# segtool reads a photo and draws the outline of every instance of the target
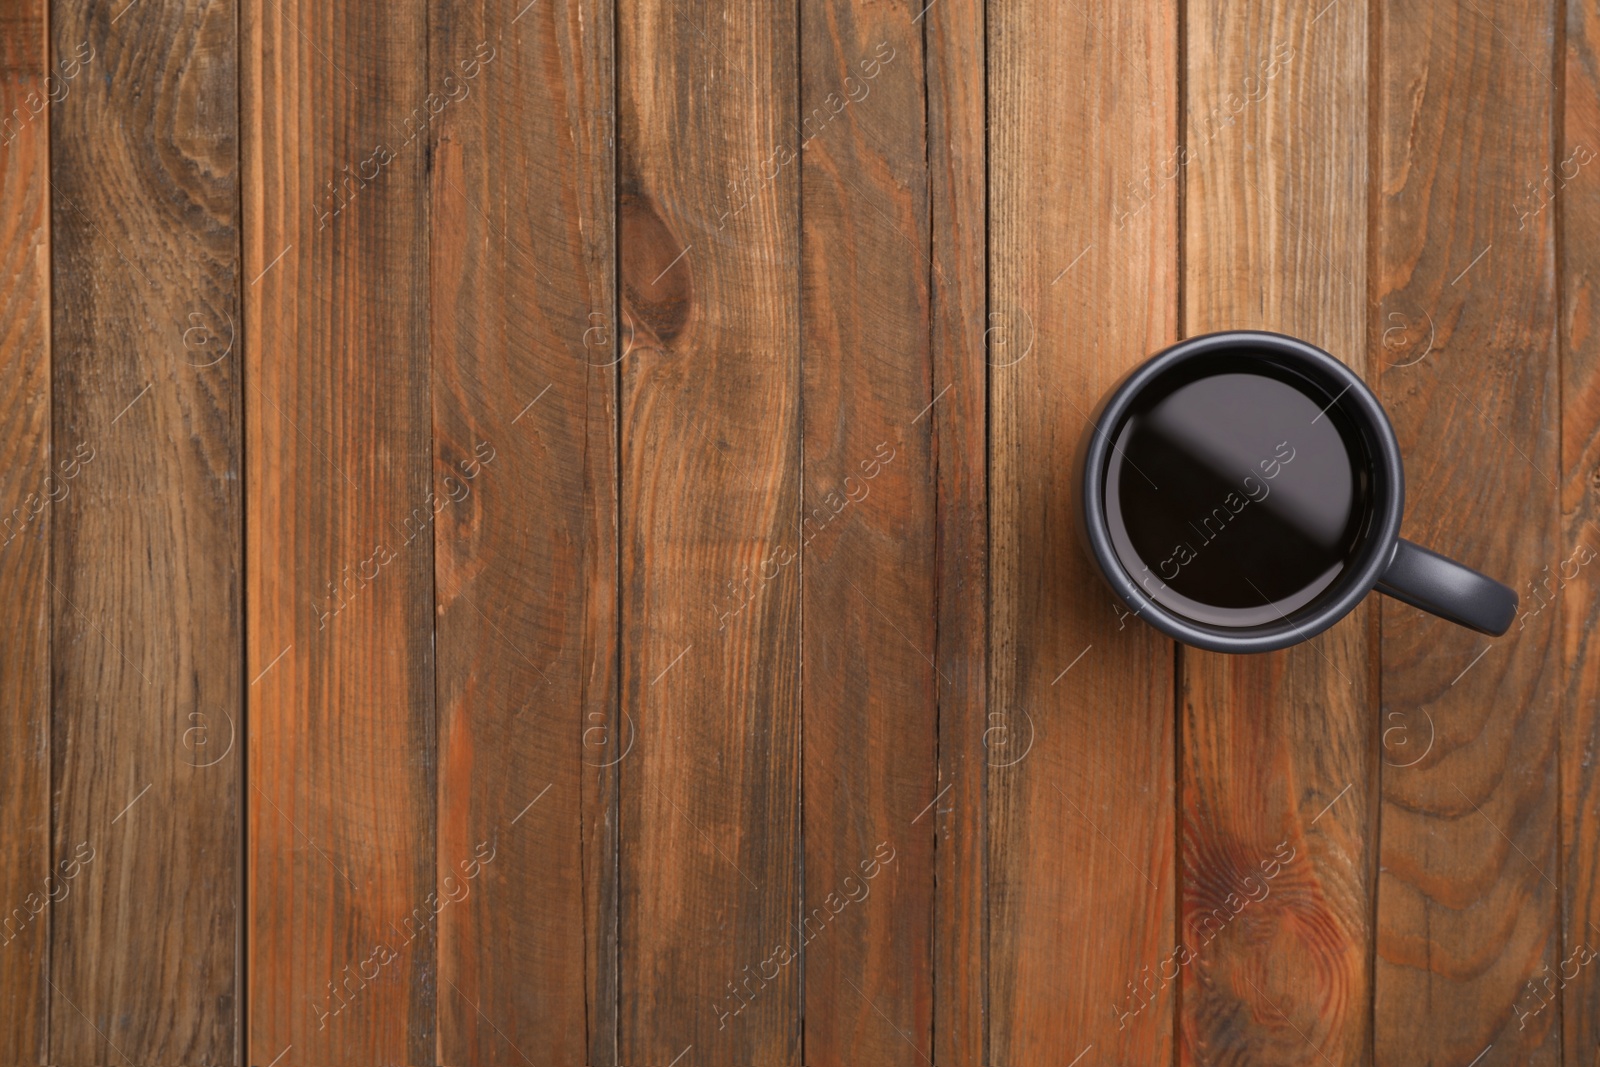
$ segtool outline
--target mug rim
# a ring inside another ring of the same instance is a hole
[[[1404,506],[1404,477],[1398,441],[1379,399],[1356,372],[1325,351],[1298,338],[1270,331],[1234,330],[1196,336],[1167,347],[1132,370],[1115,386],[1088,422],[1080,478],[1080,524],[1101,574],[1134,613],[1168,636],[1189,645],[1217,652],[1252,653],[1283,649],[1320,634],[1350,612],[1374,588],[1395,554]],[[1335,401],[1373,446],[1368,470],[1387,482],[1388,489],[1374,488],[1368,532],[1351,565],[1297,619],[1292,614],[1279,623],[1244,628],[1205,624],[1179,614],[1142,592],[1114,551],[1103,496],[1113,434],[1141,394],[1156,380],[1181,365],[1224,349],[1253,348],[1291,368],[1338,383]]]

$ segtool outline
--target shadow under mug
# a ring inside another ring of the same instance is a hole
[[[1331,627],[1374,589],[1465,627],[1496,636],[1505,633],[1516,614],[1517,595],[1502,583],[1399,537],[1404,501],[1403,467],[1397,439],[1379,400],[1353,371],[1317,347],[1284,335],[1255,331],[1232,331],[1196,337],[1166,349],[1126,375],[1099,404],[1078,446],[1075,486],[1083,543],[1104,579],[1137,616],[1183,644],[1228,653],[1267,652],[1299,643]]]

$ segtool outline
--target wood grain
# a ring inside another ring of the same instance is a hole
[[[1552,1010],[1550,988],[1559,989],[1564,1064],[1588,1064],[1600,1040],[1600,968],[1592,964],[1600,945],[1600,779],[1592,754],[1600,743],[1600,651],[1592,640],[1600,597],[1593,557],[1600,552],[1600,377],[1600,335],[1596,331],[1596,287],[1600,280],[1600,194],[1593,165],[1600,150],[1600,13],[1593,3],[1567,3],[1560,140],[1550,178],[1556,191],[1551,195],[1558,253],[1559,303],[1562,545],[1570,554],[1553,570],[1558,597],[1563,690],[1561,758],[1561,870],[1549,872],[1563,888],[1563,938],[1557,963],[1537,972],[1515,1006],[1516,1018],[1535,1024]]]
[[[1374,609],[1365,604],[1325,633],[1289,650],[1263,655],[1231,656],[1182,650],[1182,904],[1180,939],[1195,958],[1182,972],[1181,1062],[1194,1064],[1364,1062],[1368,1057],[1375,769]],[[1301,337],[1366,372],[1367,21],[1363,5],[1343,3],[1323,11],[1277,0],[1210,0],[1190,8],[1186,49],[1185,236],[1185,333],[1195,335],[1227,329],[1267,329]]]
[[[1138,1013],[1123,1009],[1133,983],[1170,953],[1174,918],[1172,645],[1132,617],[1121,618],[1076,540],[1071,474],[1074,451],[1094,404],[1122,372],[1174,340],[1177,327],[1177,186],[1155,182],[1137,203],[1128,197],[1175,147],[1178,97],[1176,10],[1093,2],[1064,9],[1028,0],[990,10],[988,53],[991,151],[989,344],[991,417],[992,669],[987,728],[989,789],[990,1063],[1070,1062],[1087,1052],[1104,1062],[1155,1063],[1171,1059],[1173,989],[1165,989]]]
[[[793,162],[768,179],[774,148],[792,138],[797,107],[797,7],[708,4],[690,8],[659,0],[644,0],[618,8],[619,254],[624,315],[636,331],[635,351],[621,364],[621,699],[638,729],[638,744],[621,769],[621,1061],[625,1063],[799,1063],[801,1054],[800,967],[792,944],[799,915],[799,656],[800,652],[799,191]]]
[[[1402,534],[1504,580],[1522,594],[1524,614],[1503,639],[1492,641],[1389,601],[1383,604],[1382,694],[1385,725],[1397,713],[1419,732],[1432,726],[1432,750],[1412,767],[1384,767],[1376,971],[1375,1063],[1414,1063],[1423,1048],[1434,1063],[1469,1062],[1493,1044],[1493,1056],[1523,1064],[1555,1063],[1560,1057],[1560,1018],[1554,1007],[1520,1025],[1516,1009],[1530,979],[1562,960],[1557,887],[1559,656],[1553,638],[1559,608],[1540,609],[1556,586],[1540,586],[1574,550],[1561,536],[1558,494],[1560,406],[1554,333],[1555,269],[1552,211],[1527,200],[1527,187],[1544,179],[1553,148],[1552,3],[1440,5],[1388,0],[1380,4],[1373,282],[1381,316],[1371,333],[1417,319],[1428,323],[1431,349],[1386,360],[1381,389],[1408,465],[1408,508]]]
[[[10,610],[0,676],[0,1063],[79,1063],[1220,1064],[1592,1064],[1600,1032],[1600,668],[1591,637],[1600,606],[1600,336],[1594,312],[1600,225],[1600,14],[1594,2],[1192,0],[1185,4],[656,0],[404,0],[379,12],[299,0],[12,0],[0,28],[0,595]],[[1378,600],[1303,647],[1247,658],[1178,650],[1114,601],[1076,544],[1070,469],[1088,413],[1120,373],[1181,336],[1248,326],[1285,331],[1329,349],[1379,388],[1408,462],[1407,535],[1516,586],[1522,615],[1498,641]]]
[[[435,492],[429,367],[427,178],[430,119],[453,87],[428,81],[424,2],[405,0],[372,20],[301,0],[247,0],[242,9],[249,547],[249,901],[250,1063],[434,1063],[438,989],[434,916],[451,891],[438,880],[435,862],[479,864],[479,877],[499,859],[489,827],[465,826],[474,847],[468,856],[438,855],[435,847],[436,769],[433,651],[434,537],[472,503]],[[486,457],[448,452],[443,462]],[[486,487],[499,471],[479,473]]]
[[[231,6],[176,0],[151,0],[117,11],[61,2],[50,11],[53,54],[82,60],[78,76],[50,113],[53,277],[53,455],[82,459],[82,471],[52,509],[54,857],[84,860],[69,897],[52,911],[50,1059],[57,1063],[209,1063],[236,1058],[240,749],[227,747],[240,706],[241,412],[237,353],[222,356],[240,319],[235,17]]]
[[[932,1062],[954,1065],[987,1064],[986,746],[988,670],[988,386],[984,343],[987,320],[987,167],[984,3],[980,0],[943,0],[923,11],[932,273],[929,341],[937,403],[930,408],[936,478],[936,659],[938,679],[938,801],[927,814],[935,826],[934,1023]]]
[[[450,101],[434,122],[431,228],[435,496],[460,500],[437,519],[435,568],[440,777],[437,881],[461,896],[439,918],[439,1058],[443,1063],[607,1062],[615,1055],[605,1019],[614,1012],[615,945],[589,924],[612,910],[610,850],[589,856],[607,838],[585,834],[590,824],[614,825],[614,811],[585,809],[586,790],[618,747],[604,745],[614,714],[615,554],[614,294],[610,7],[602,2],[519,4],[434,0],[430,82]],[[473,883],[459,865],[487,840],[496,856]],[[594,1036],[586,1042],[586,1006],[597,1011]]]
[[[934,401],[929,352],[929,216],[921,28],[910,7],[872,9],[839,0],[804,0],[801,5],[801,123],[795,136],[801,177],[804,466],[802,517],[798,534],[803,579],[803,708],[805,881],[796,951],[804,947],[806,1063],[921,1063],[931,1055],[934,819],[921,817],[937,793],[935,634],[935,486],[929,405]]]
[[[49,108],[66,83],[49,65],[46,2],[37,0],[0,10],[0,200],[9,206],[0,218],[0,437],[0,602],[11,606],[8,638],[0,647],[0,734],[0,813],[0,997],[7,1009],[0,1023],[0,1063],[44,1063],[47,1054],[49,927],[51,909],[71,891],[66,869],[58,869],[51,834],[50,749],[50,680],[51,598],[48,587],[51,505],[68,486],[66,471],[55,471],[51,449],[51,408],[49,222]]]

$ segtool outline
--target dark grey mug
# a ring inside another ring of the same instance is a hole
[[[1228,653],[1267,652],[1304,641],[1335,624],[1373,589],[1463,626],[1495,636],[1505,633],[1516,614],[1517,595],[1502,583],[1399,537],[1405,495],[1402,460],[1394,431],[1378,399],[1352,370],[1312,344],[1282,335],[1255,330],[1197,336],[1164,350],[1127,374],[1105,396],[1091,418],[1078,448],[1075,482],[1083,544],[1115,594],[1151,626],[1188,645]]]

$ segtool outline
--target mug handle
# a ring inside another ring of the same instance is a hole
[[[1512,589],[1464,565],[1404,539],[1398,539],[1393,558],[1375,587],[1384,594],[1452,622],[1491,636],[1502,636],[1509,628],[1518,608],[1518,596]]]

